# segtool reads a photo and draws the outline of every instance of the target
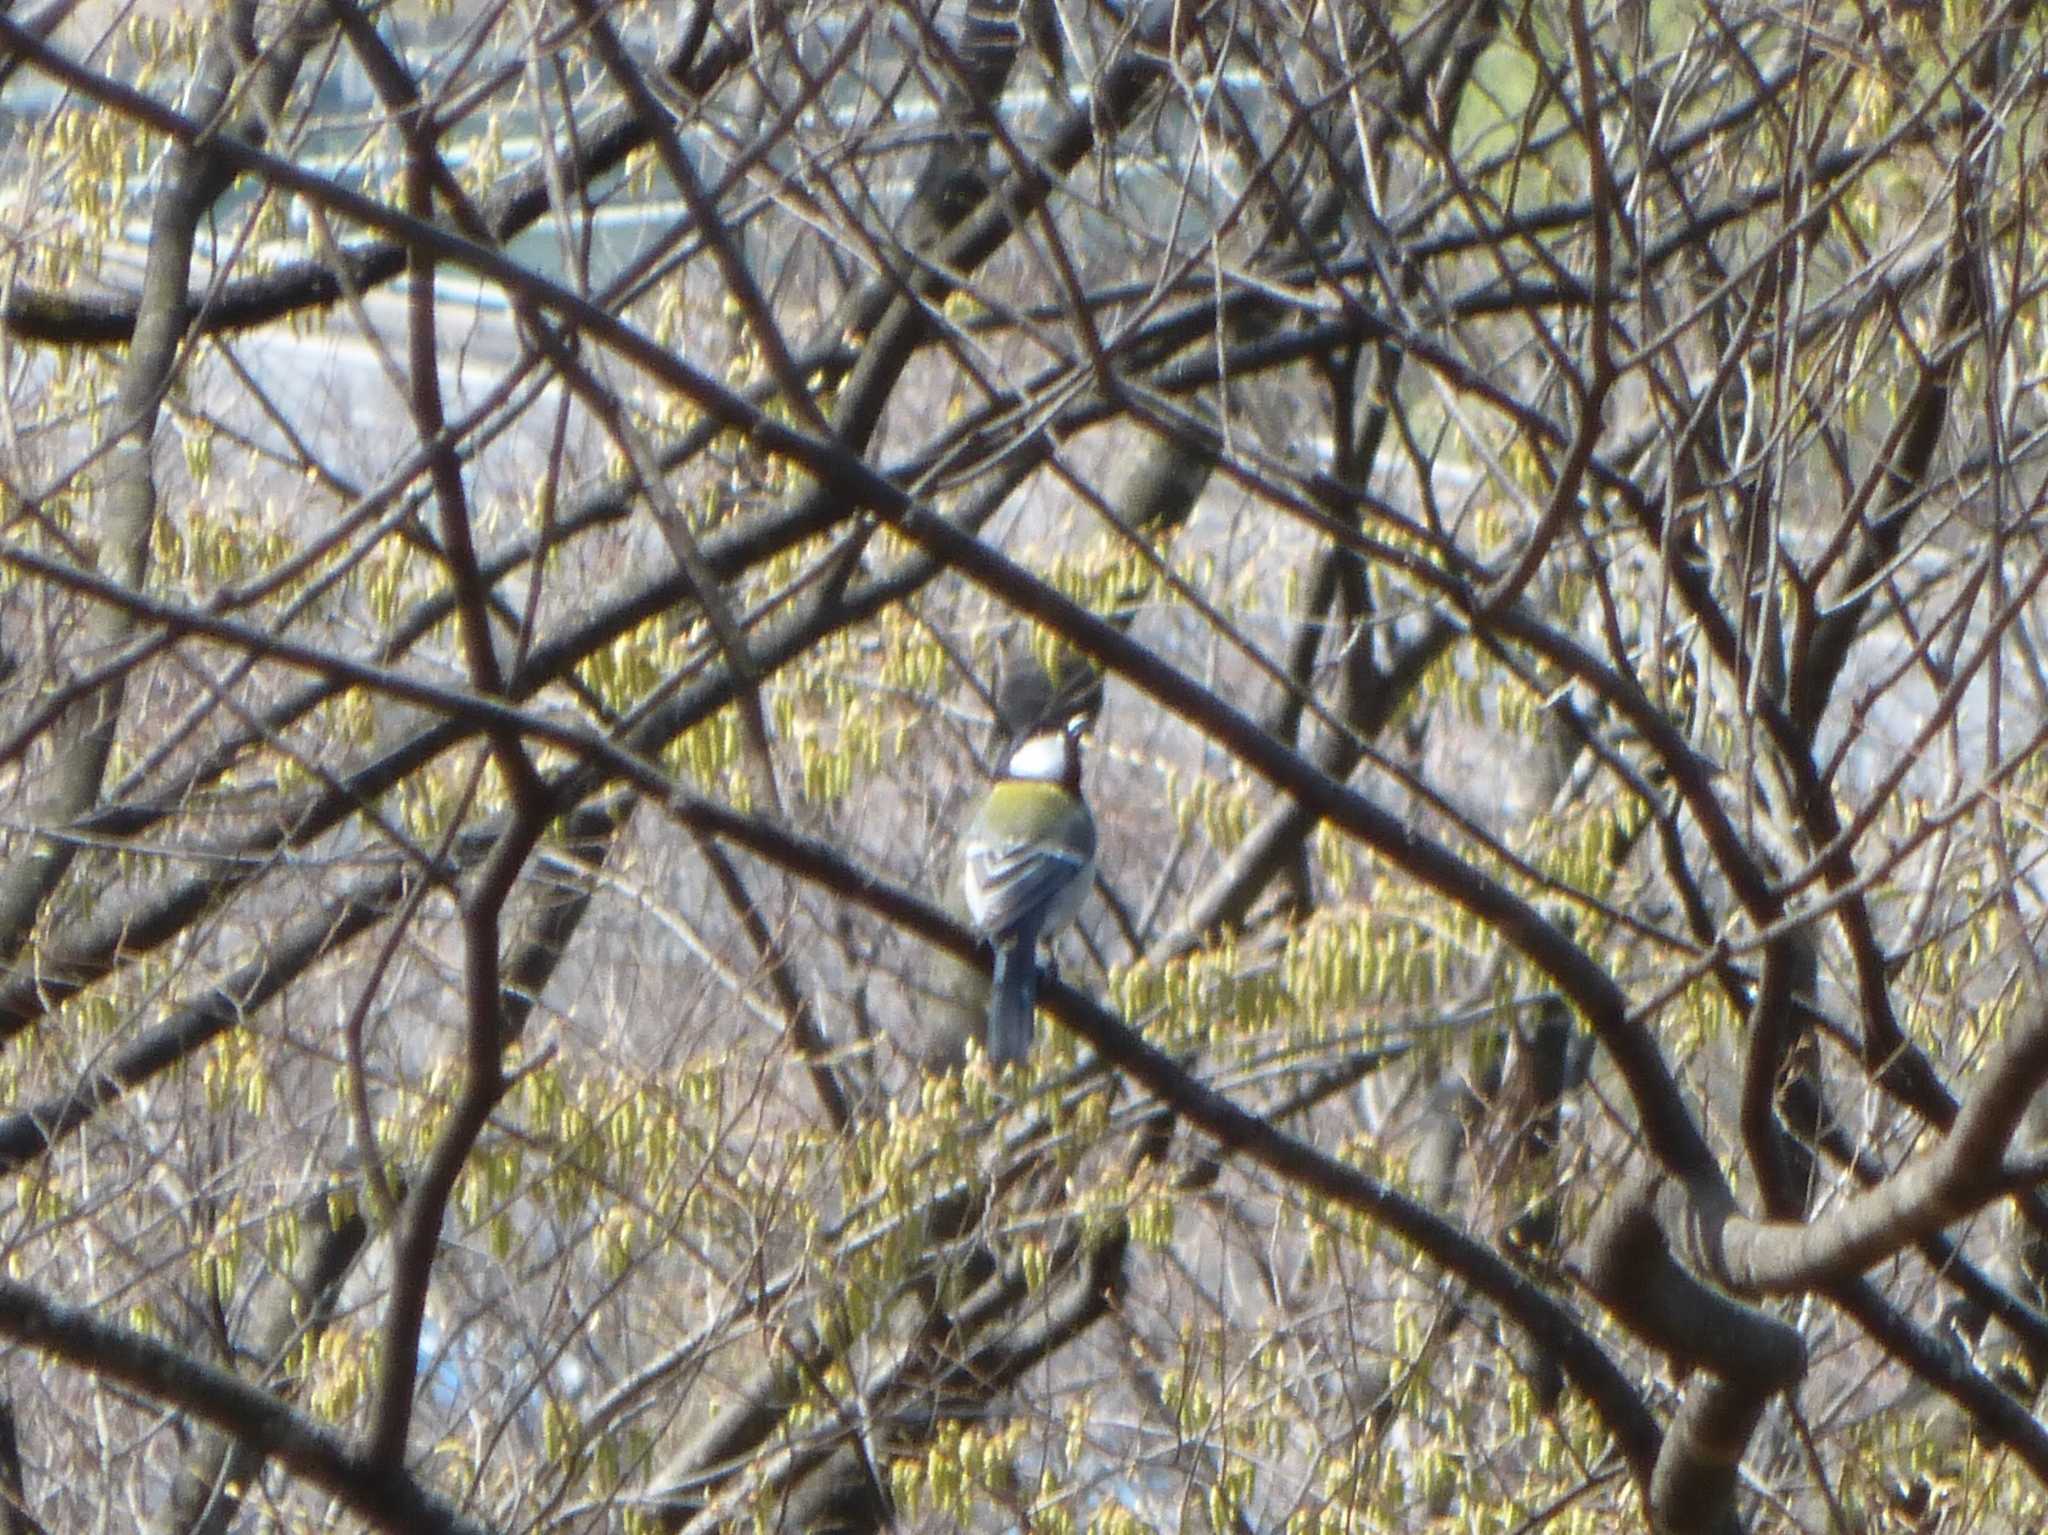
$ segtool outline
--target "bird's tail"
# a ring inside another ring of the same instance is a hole
[[[1010,1062],[1022,1062],[1029,1052],[1034,1024],[1038,971],[1034,952],[1036,935],[1020,934],[998,944],[989,997],[985,1048],[992,1067],[999,1068]]]

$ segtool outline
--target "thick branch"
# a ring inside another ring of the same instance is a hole
[[[0,1335],[99,1377],[118,1382],[215,1427],[323,1491],[366,1522],[397,1535],[486,1535],[485,1528],[452,1508],[398,1466],[381,1465],[350,1447],[337,1433],[231,1373],[192,1358],[156,1340],[102,1322],[86,1310],[54,1304],[27,1285],[0,1278]]]

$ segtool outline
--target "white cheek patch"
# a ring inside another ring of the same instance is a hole
[[[1041,733],[1027,739],[1017,747],[1010,757],[1007,770],[1011,777],[1056,782],[1065,776],[1067,742],[1063,734]]]

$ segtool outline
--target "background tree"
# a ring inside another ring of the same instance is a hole
[[[2048,1499],[2048,1197],[2041,822],[2043,24],[2030,7],[1176,3],[303,3],[55,4],[0,16],[7,256],[0,305],[1,1158],[14,1196],[0,1208],[0,1528],[535,1530],[938,1527],[1250,1531],[2039,1529]],[[987,958],[953,913],[954,843],[1003,736],[1061,695],[1099,710],[1090,774],[1103,865],[1027,1070],[992,1076],[975,1043]]]

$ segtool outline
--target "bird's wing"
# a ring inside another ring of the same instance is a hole
[[[1003,935],[1030,918],[1033,912],[1043,913],[1063,887],[1086,867],[1087,851],[1025,840],[973,847],[966,855],[966,891],[969,908],[978,926],[991,935]]]

